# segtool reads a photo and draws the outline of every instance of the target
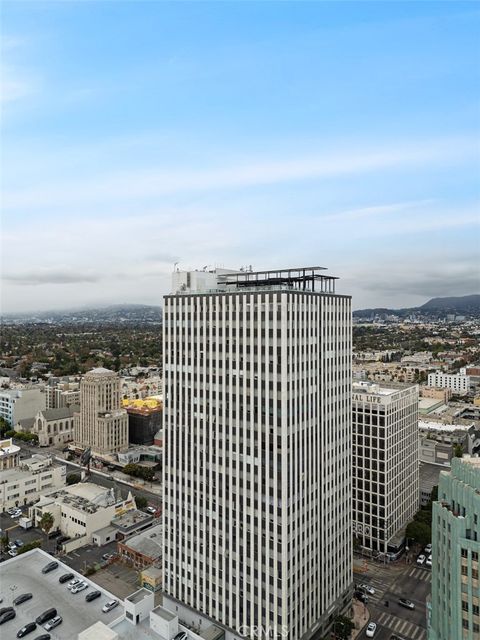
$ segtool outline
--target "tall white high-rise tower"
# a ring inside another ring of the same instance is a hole
[[[325,632],[335,616],[349,604],[352,584],[351,421],[351,297],[335,294],[335,278],[324,275],[319,267],[258,272],[217,270],[208,272],[174,272],[174,293],[165,297],[163,313],[164,400],[164,519],[165,541],[164,564],[164,606],[179,613],[187,607],[225,627],[227,638],[265,634],[303,640]]]

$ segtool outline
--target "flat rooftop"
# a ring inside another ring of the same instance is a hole
[[[39,548],[0,563],[0,575],[1,595],[3,599],[2,607],[11,606],[14,599],[23,593],[33,593],[33,598],[16,608],[17,617],[1,626],[1,640],[16,640],[16,632],[27,623],[32,621],[44,611],[54,606],[63,619],[62,624],[57,627],[52,635],[55,640],[74,640],[78,634],[100,620],[108,625],[125,615],[122,600],[115,609],[107,613],[102,612],[103,605],[109,600],[118,599],[112,594],[56,559],[59,563],[58,568],[47,574],[42,574],[41,569],[54,558]],[[88,589],[72,595],[66,585],[59,583],[58,578],[65,573],[71,573],[77,578],[83,579],[90,585]],[[95,590],[100,590],[103,595],[90,603],[85,600],[86,594]],[[32,634],[34,638],[42,633],[42,627],[37,627],[36,633]]]
[[[473,423],[468,425],[462,424],[446,424],[434,421],[419,420],[418,425],[420,429],[432,430],[449,432],[460,431],[468,431],[473,425]]]
[[[122,541],[122,544],[128,547],[138,553],[151,558],[159,558],[163,553],[163,524],[158,525],[150,528],[137,535],[133,536]]]

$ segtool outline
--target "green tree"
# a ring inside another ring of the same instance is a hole
[[[31,542],[25,544],[17,550],[17,555],[19,555],[35,548],[41,547],[42,541],[37,539]]]
[[[148,500],[143,496],[137,496],[135,499],[136,504],[137,508],[141,509],[146,507],[148,503]]]
[[[72,473],[66,477],[66,484],[68,485],[72,485],[80,482],[81,480],[81,475],[77,473]]]
[[[427,545],[431,540],[431,527],[427,523],[415,520],[409,523],[406,530],[406,537],[414,540],[423,546]]]
[[[53,515],[49,512],[44,512],[39,522],[39,524],[40,528],[44,531],[48,538],[49,533],[52,528],[54,524],[54,519]]]
[[[347,640],[350,638],[352,630],[354,629],[354,624],[352,620],[345,616],[341,615],[335,618],[333,628],[334,633],[336,638],[343,640]]]
[[[454,457],[461,458],[463,457],[463,449],[461,445],[460,444],[456,444],[454,448]]]

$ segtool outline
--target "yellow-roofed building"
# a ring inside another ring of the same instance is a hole
[[[163,402],[160,398],[151,396],[143,399],[123,399],[122,404],[123,408],[126,409],[128,415],[129,435],[129,441],[131,444],[154,445],[154,435],[160,430],[162,423]]]

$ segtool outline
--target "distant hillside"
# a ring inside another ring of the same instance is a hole
[[[352,313],[356,317],[366,317],[392,315],[399,317],[406,317],[413,314],[436,317],[440,316],[443,317],[447,314],[467,315],[480,316],[480,294],[474,294],[466,296],[456,297],[434,298],[428,301],[419,307],[396,309],[380,308],[376,308],[357,310]]]
[[[118,323],[141,324],[159,324],[162,320],[162,310],[160,306],[133,304],[119,304],[96,308],[94,307],[69,310],[19,314],[7,314],[2,317],[2,321],[6,323],[28,323],[71,324],[96,323]]]
[[[472,295],[457,297],[433,298],[420,307],[420,309],[441,310],[449,312],[467,313],[480,311],[480,295],[477,294]]]

